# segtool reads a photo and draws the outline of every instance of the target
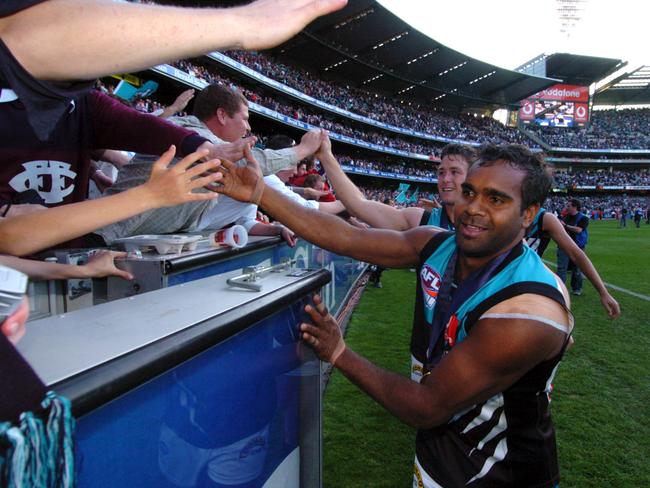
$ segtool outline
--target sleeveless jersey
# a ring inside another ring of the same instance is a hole
[[[455,229],[453,222],[450,222],[449,218],[445,209],[445,204],[443,203],[441,208],[435,208],[430,211],[425,210],[421,219],[420,225],[431,225],[443,228],[444,229],[453,231]]]
[[[550,384],[564,351],[564,347],[555,357],[537,365],[506,390],[485,401],[457,413],[447,423],[435,428],[418,431],[416,442],[416,456],[414,470],[414,486],[447,488],[459,486],[476,487],[498,486],[521,487],[553,487],[559,481],[554,428],[550,417],[549,404]],[[446,344],[443,335],[435,342],[434,355],[450,349],[464,340],[484,313],[499,303],[519,295],[530,293],[546,296],[565,306],[565,300],[555,275],[545,267],[534,251],[521,243],[513,248],[488,276],[487,282],[456,308],[446,327],[445,335],[454,339]],[[412,340],[412,352],[414,357],[426,363],[430,328],[434,315],[438,290],[447,265],[456,249],[454,234],[444,233],[435,236],[423,249],[417,304],[419,314]]]
[[[529,247],[535,251],[541,258],[550,241],[550,236],[547,232],[543,230],[543,219],[546,212],[545,208],[540,208],[531,226],[526,230],[526,234],[524,239]]]
[[[430,211],[425,210],[421,218],[419,226],[433,225],[451,231],[455,230],[453,223],[449,221],[447,213],[445,209],[445,204],[443,203],[441,208],[435,208]],[[411,359],[411,378],[418,382],[422,374],[422,360],[418,355],[417,360],[412,354]],[[417,299],[414,311],[413,328],[411,338],[411,350],[413,350],[414,342],[419,343],[419,339],[415,337],[416,324],[418,321],[418,313],[419,309]],[[421,290],[417,288],[416,293],[416,297],[421,297]],[[419,277],[421,269],[419,266],[417,272]]]

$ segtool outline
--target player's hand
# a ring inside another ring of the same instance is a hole
[[[612,319],[617,318],[620,314],[620,306],[616,300],[607,292],[606,292],[600,296],[601,303],[608,315]]]
[[[322,129],[311,129],[302,136],[299,146],[304,152],[303,157],[314,155],[318,151],[321,146],[323,137],[322,134],[323,133]]]
[[[214,199],[216,195],[210,192],[194,193],[193,190],[205,187],[210,184],[221,180],[221,172],[214,172],[221,163],[217,160],[212,160],[193,165],[208,155],[208,150],[197,151],[187,156],[171,168],[169,166],[175,155],[175,147],[171,146],[153,165],[149,180],[138,188],[146,194],[145,196],[154,208],[177,205],[193,201],[198,201]]]
[[[227,160],[222,161],[221,166],[222,178],[219,185],[211,185],[209,189],[225,195],[239,201],[257,203],[252,201],[256,191],[263,187],[264,183],[262,174],[259,165],[252,154],[250,147],[247,146],[245,152],[246,165],[242,166]]]
[[[132,274],[116,267],[114,262],[115,258],[120,258],[128,256],[126,252],[108,251],[99,251],[91,256],[86,264],[83,266],[87,272],[89,277],[96,277],[117,276],[127,280],[133,280],[133,275]]]
[[[321,161],[321,163],[325,166],[333,160],[324,156],[332,156],[332,150],[331,141],[329,137],[329,131],[322,129],[321,132],[320,146],[315,156]]]
[[[329,313],[322,301],[320,295],[313,295],[313,301],[314,305],[306,305],[305,310],[309,315],[313,322],[313,324],[304,323],[300,324],[301,335],[304,342],[313,349],[317,356],[322,360],[329,362],[334,365],[346,348],[339,325],[336,321]]]

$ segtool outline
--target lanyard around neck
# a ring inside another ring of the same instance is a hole
[[[457,263],[457,249],[448,261],[438,294],[431,328],[427,353],[428,366],[433,366],[440,360],[441,354],[432,357],[437,344],[446,326],[458,308],[481,288],[492,276],[494,272],[503,262],[511,250],[505,251],[480,268],[474,271],[457,286],[456,290],[452,293],[455,271]]]

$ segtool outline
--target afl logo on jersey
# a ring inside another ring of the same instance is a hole
[[[432,268],[426,264],[421,268],[420,277],[425,305],[427,308],[431,309],[435,306],[441,282],[441,276]]]

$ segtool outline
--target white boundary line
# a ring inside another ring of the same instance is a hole
[[[643,300],[650,302],[650,296],[645,295],[611,284],[604,281],[605,286],[614,290],[622,292]],[[550,266],[556,268],[557,266],[556,264],[543,258],[544,262]]]

